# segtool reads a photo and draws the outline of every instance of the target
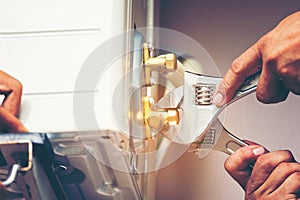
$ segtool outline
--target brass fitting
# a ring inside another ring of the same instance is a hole
[[[164,54],[166,55],[161,55],[157,57],[150,58],[144,62],[144,64],[145,66],[150,68],[152,72],[153,71],[157,71],[163,73],[173,72],[176,71],[177,67],[177,60],[175,55],[173,54]]]
[[[176,54],[166,54],[165,57],[165,62],[166,70],[168,71],[172,71],[170,72],[176,71],[177,67],[177,59],[175,55]]]
[[[149,115],[149,116],[147,120],[150,127],[155,129],[156,130],[161,130],[164,125],[176,125],[179,123],[180,119],[180,115],[181,109],[175,108],[168,108],[158,111],[152,111]]]
[[[143,61],[145,73],[145,78],[144,82],[146,86],[151,86],[151,82],[150,80],[152,71],[156,71],[162,73],[167,73],[176,71],[177,67],[177,59],[175,54],[167,54],[161,55],[157,57],[153,57],[151,56],[153,53],[153,48],[149,47],[147,43],[146,42],[143,46]]]

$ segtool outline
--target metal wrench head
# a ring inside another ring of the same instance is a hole
[[[222,107],[218,107],[212,102],[213,96],[215,91],[222,79],[221,77],[206,76],[189,72],[185,72],[185,81],[183,91],[184,100],[182,105],[183,113],[181,117],[181,126],[177,134],[179,138],[181,143],[188,144],[186,143],[191,143],[197,140],[201,140],[222,109]]]
[[[215,91],[222,79],[222,77],[217,77],[198,74],[186,71],[184,75],[184,83],[183,85],[167,95],[157,103],[163,105],[166,107],[174,107],[174,105],[180,106],[182,110],[179,124],[165,130],[162,133],[171,140],[178,143],[189,144],[193,142],[201,140],[214,122],[218,117],[218,116],[225,107],[235,101],[255,91],[260,75],[260,71],[246,78],[243,85],[240,87],[231,101],[221,107],[218,107],[212,102]],[[170,105],[170,98],[172,102]]]
[[[259,71],[246,78],[243,83],[236,92],[232,99],[226,104],[221,107],[218,107],[212,102],[215,91],[222,79],[222,77],[216,77],[197,74],[189,72],[185,72],[184,79],[185,79],[184,88],[184,101],[182,106],[184,113],[182,116],[182,126],[177,135],[182,135],[181,137],[183,143],[189,143],[193,142],[197,140],[201,140],[224,108],[233,102],[255,91],[258,83],[261,71]],[[187,134],[184,137],[184,133],[189,133]]]
[[[160,129],[160,132],[166,137],[172,141],[177,142],[175,143],[189,144],[204,137],[205,133],[209,128],[211,124],[217,116],[221,109],[212,103],[213,94],[217,86],[220,82],[222,78],[218,77],[206,76],[189,72],[185,72],[185,81],[183,86],[181,86],[170,92],[159,101],[153,106],[152,110],[157,110],[165,108],[181,108],[180,119],[179,124],[166,127]]]

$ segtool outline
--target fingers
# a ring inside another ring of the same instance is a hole
[[[22,89],[22,85],[18,80],[4,72],[0,70],[0,94],[3,94],[5,97],[4,102],[3,100],[2,106],[6,109],[11,113],[16,116],[18,116],[21,102]]]
[[[291,193],[298,193],[300,188],[300,164],[295,162],[284,162],[282,163],[281,163],[276,167],[268,178],[261,187],[262,188],[264,189],[266,193],[286,193],[284,194]]]
[[[293,156],[291,152],[286,150],[281,150],[260,155],[255,164],[251,175],[247,183],[245,190],[245,199],[295,199],[299,198],[300,190],[300,164],[295,161]]]
[[[296,199],[300,197],[300,164],[296,162],[291,152],[290,151],[284,150],[269,152],[261,146],[254,144],[239,149],[228,158],[225,163],[225,168],[229,173],[245,190],[245,199]],[[248,166],[255,161],[253,169]]]
[[[22,123],[12,114],[2,107],[0,107],[0,128],[1,132],[28,132],[28,131]]]
[[[246,189],[246,190],[248,194],[252,193],[258,189],[265,182],[266,182],[269,177],[271,173],[280,163],[287,162],[294,162],[294,158],[290,151],[275,151],[259,156],[253,168],[253,170],[250,178],[247,184]]]
[[[261,69],[262,71],[256,92],[258,100],[264,103],[274,103],[283,101],[287,98],[289,91],[293,92],[295,94],[300,95],[300,58],[299,54],[300,36],[300,32],[298,28],[298,22],[300,18],[300,12],[296,12],[283,20],[271,31],[267,33],[257,42],[234,61],[219,86],[214,97],[214,104],[220,107],[229,102],[247,77],[252,74]]]
[[[247,77],[256,72],[261,68],[261,64],[262,62],[260,54],[258,47],[258,43],[251,47],[235,60],[232,64],[226,75],[224,77],[217,90],[213,101],[217,106],[221,106],[229,102],[233,97],[236,91],[242,84],[246,78]]]
[[[0,70],[0,94],[3,94],[5,97],[0,108],[0,131],[3,132],[28,132],[27,130],[22,123],[18,120],[18,116],[21,102],[22,90],[22,85],[18,80],[6,73]]]
[[[278,73],[280,77],[290,91],[291,91],[295,94],[300,95],[300,61],[296,61],[284,67],[281,67],[278,71]]]
[[[249,178],[250,178],[252,170],[251,166],[256,160],[260,155],[261,155],[268,151],[262,147],[258,145],[248,145],[250,146],[246,146],[239,149],[234,153],[228,157],[224,164],[226,171],[230,174],[232,178],[238,182],[242,188],[245,188]]]
[[[6,97],[3,102],[2,106],[15,116],[18,117],[19,115],[20,108],[21,104],[21,99],[22,89],[18,89],[23,87],[17,87],[19,88],[15,90],[8,95]],[[17,90],[19,91],[16,91]]]
[[[300,198],[300,178],[299,163],[296,164],[298,164],[297,169],[298,167],[297,171],[294,172],[289,175],[278,189],[273,192],[273,196],[277,196],[279,200],[280,199],[293,199]]]
[[[274,68],[270,62],[268,65],[264,63],[256,91],[256,95],[258,100],[264,103],[274,103],[284,101],[287,97],[289,93],[289,89],[286,86],[283,81],[279,79],[278,75],[274,73]]]

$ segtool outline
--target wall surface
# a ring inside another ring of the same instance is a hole
[[[300,2],[289,0],[284,1],[278,0],[253,0],[249,1],[229,0],[225,1],[217,0],[161,0],[160,26],[181,32],[191,37],[197,41],[205,48],[216,63],[219,69],[221,76],[225,74],[233,59],[239,55],[254,43],[263,35],[273,28],[278,22],[286,16],[300,9]],[[271,150],[284,149],[290,149],[298,160],[300,159],[300,151],[299,147],[300,133],[299,129],[300,97],[290,94],[287,101],[278,104],[270,105],[265,105],[257,101],[254,94],[253,94],[229,106],[225,111],[225,127],[240,138],[247,139],[258,142]],[[240,188],[229,176],[223,168],[223,164],[228,155],[218,152],[213,152],[208,156],[201,160],[190,153],[186,153],[176,162],[166,168],[160,170],[158,174],[157,195],[157,199],[214,200],[238,200],[243,199],[243,192]]]

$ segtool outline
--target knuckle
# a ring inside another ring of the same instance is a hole
[[[286,66],[279,66],[277,70],[279,76],[286,76],[287,75],[289,70],[288,69]]]
[[[263,47],[266,43],[267,44],[270,37],[270,32],[264,35],[259,39],[257,43],[261,46]]]
[[[227,76],[224,77],[222,82],[222,86],[225,91],[230,90],[236,87],[236,85],[241,83],[242,82],[244,78],[243,65],[241,61],[240,62],[240,58],[236,58],[232,63],[230,68],[229,69]]]
[[[299,83],[299,73],[297,69],[296,71],[294,64],[292,63],[288,63],[288,64],[280,66],[277,67],[277,73],[279,77],[283,80],[284,80],[288,83]]]
[[[219,89],[223,94],[225,99],[227,99],[225,100],[231,99],[234,94],[236,85],[237,85],[233,77],[226,77],[228,78],[223,78],[221,86]]]
[[[294,170],[292,166],[292,163],[287,162],[283,162],[279,164],[277,168],[278,168],[279,171],[284,171],[289,172]]]
[[[14,88],[18,90],[22,90],[23,88],[23,86],[21,82],[17,79],[15,79],[14,84]]]
[[[267,170],[271,170],[277,167],[278,167],[281,163],[284,168],[286,164],[283,163],[288,162],[294,161],[294,158],[292,154],[289,150],[278,150],[280,151],[276,151],[265,154],[258,157],[256,161],[256,165],[262,167]]]
[[[295,94],[298,95],[300,94],[300,73],[298,68],[298,64],[297,66],[290,65],[289,67],[287,66],[282,67],[279,69],[278,70],[278,75],[289,90]]]
[[[263,155],[259,157],[258,157],[256,161],[256,165],[263,166],[266,168],[268,168],[272,167],[271,160],[268,156]]]
[[[240,61],[240,58],[236,58],[232,63],[231,65],[231,69],[233,73],[237,76],[243,75],[242,74],[241,69],[244,67],[243,62]]]
[[[270,154],[269,158],[269,162],[273,162],[275,164],[279,165],[280,163],[287,162],[295,162],[294,157],[291,151],[289,150],[277,150],[279,151],[275,151],[268,154]]]
[[[263,62],[262,60],[264,67],[265,67],[272,71],[276,70],[277,68],[278,63],[278,59],[280,56],[280,51],[275,51],[274,52],[273,47],[268,46],[269,42],[267,41],[271,40],[270,35],[271,34],[267,34],[261,38],[258,42],[258,46],[264,50],[262,51],[261,51],[263,59]]]
[[[228,157],[224,163],[224,167],[228,172],[235,171],[239,168],[240,168],[240,164],[243,163],[248,162],[249,154],[249,149],[246,147],[238,149],[234,154],[233,154]]]
[[[279,151],[282,152],[283,159],[290,161],[294,161],[294,157],[291,151],[289,150],[283,150]]]
[[[274,40],[273,31],[271,31],[267,33],[262,36],[257,42],[258,46],[262,48],[266,48],[269,44],[272,44]]]
[[[224,164],[224,166],[227,172],[231,172],[235,171],[237,167],[237,163],[240,163],[240,157],[235,157],[229,156],[226,160]]]
[[[298,171],[296,172],[295,172],[292,174],[291,174],[290,178],[295,181],[299,184],[300,184],[300,172]]]

